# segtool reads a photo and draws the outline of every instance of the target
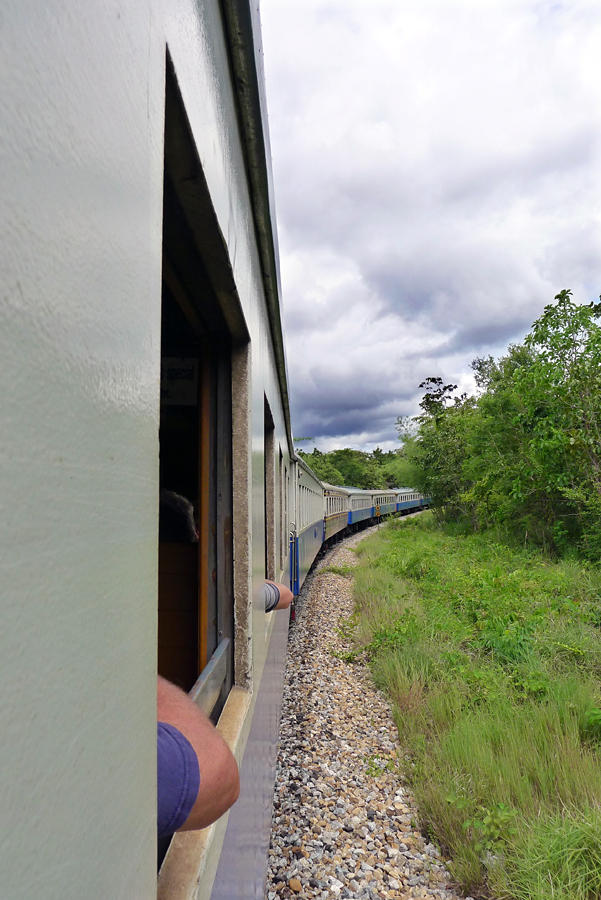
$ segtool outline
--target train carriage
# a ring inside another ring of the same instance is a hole
[[[3,89],[0,95],[0,125],[3,133],[0,357],[3,366],[0,545],[3,631],[0,647],[3,692],[0,776],[4,815],[0,840],[3,897],[23,897],[42,884],[45,900],[69,898],[146,900],[157,894],[156,787],[156,669],[184,687],[214,719],[234,750],[242,775],[242,796],[231,812],[205,831],[178,835],[160,850],[159,900],[263,900],[288,612],[265,614],[259,590],[265,579],[290,580],[290,524],[295,521],[296,487],[280,316],[279,277],[258,7],[247,0],[175,0],[167,5],[148,0],[70,0],[49,6],[36,0],[5,0],[2,12]],[[160,489],[183,495],[195,508],[199,541],[186,544],[158,534]]]
[[[0,647],[3,694],[0,776],[5,814],[0,837],[3,897],[24,897],[41,884],[45,900],[69,897],[177,900],[263,900],[289,613],[265,613],[260,589],[266,578],[291,584],[297,594],[323,542],[376,515],[422,503],[414,492],[360,492],[323,484],[293,452],[280,309],[280,288],[258,5],[247,0],[176,0],[162,5],[150,0],[68,0],[58,5],[4,0],[1,38],[4,63],[0,119],[3,134],[0,358],[3,364],[0,545],[3,630]],[[241,796],[229,814],[204,831],[180,834],[160,846],[157,889],[156,794],[156,671],[184,687],[228,740],[241,767]],[[159,529],[160,491],[182,495],[194,506],[199,540],[185,543]]]
[[[365,522],[374,516],[373,496],[371,491],[355,489],[349,489],[349,500],[348,523],[351,526],[356,526],[361,522]]]
[[[308,465],[301,459],[297,459],[295,465],[296,487],[296,522],[292,524],[291,541],[291,552],[292,568],[291,577],[293,593],[298,594],[311,567],[325,539],[324,530],[324,487]]]
[[[385,516],[397,511],[397,502],[396,493],[393,489],[388,491],[373,492],[373,496],[374,516]]]
[[[400,488],[396,490],[396,511],[405,513],[419,509],[423,506],[422,500],[424,499],[420,493],[410,488]]]
[[[324,483],[324,540],[327,541],[344,531],[348,523],[349,499],[349,490],[345,488],[339,487]]]

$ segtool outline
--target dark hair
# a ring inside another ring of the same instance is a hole
[[[198,540],[194,519],[192,503],[185,497],[169,490],[162,489],[160,493],[159,516],[159,540],[168,542],[191,543]]]

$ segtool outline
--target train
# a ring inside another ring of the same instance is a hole
[[[253,0],[63,0],[5,0],[2,10],[1,177],[0,354],[0,573],[2,588],[0,743],[2,897],[103,900],[263,900],[289,618],[286,611],[266,613],[260,588],[266,579],[289,582],[297,593],[321,547],[357,525],[424,502],[413,492],[364,492],[322,484],[293,450],[281,313],[281,293],[259,9]],[[204,831],[183,833],[156,845],[156,672],[181,685],[213,720],[237,757],[242,795],[229,813]],[[163,489],[185,496],[195,509],[199,541],[185,544],[159,537],[159,496]]]
[[[321,551],[330,547],[338,540],[372,524],[378,523],[393,514],[404,515],[429,508],[432,499],[410,488],[399,488],[368,490],[334,485],[320,481],[302,458],[295,458],[297,483],[296,490],[296,517],[290,535],[290,587],[295,595],[299,594],[307,574]]]

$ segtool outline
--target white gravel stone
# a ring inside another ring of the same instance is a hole
[[[357,560],[352,548],[374,529],[369,529],[342,542],[325,556],[305,582],[297,607],[297,623],[291,628],[286,671],[268,873],[266,900],[351,898],[355,900],[406,900],[417,896],[430,900],[456,900],[459,896],[449,884],[449,875],[437,849],[423,838],[415,824],[420,819],[402,774],[403,754],[388,703],[374,687],[364,663],[340,660],[339,655],[350,649],[344,635],[344,625],[353,611],[352,578],[327,571],[331,565],[351,570]],[[288,884],[293,876],[301,880],[301,892],[293,892]]]

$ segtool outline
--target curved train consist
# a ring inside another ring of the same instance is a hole
[[[290,581],[293,592],[298,594],[305,578],[321,548],[329,546],[335,541],[359,529],[395,513],[402,514],[418,511],[428,506],[428,499],[416,491],[406,488],[373,491],[337,486],[321,482],[303,460],[296,459],[297,494],[298,502],[297,513],[298,527],[294,519],[291,535],[291,568]]]
[[[263,900],[288,623],[287,611],[265,613],[261,590],[264,580],[290,581],[297,592],[321,546],[362,522],[424,502],[408,492],[363,492],[323,485],[294,453],[280,312],[280,286],[258,4],[252,0],[68,0],[50,5],[39,0],[4,0],[2,14],[1,169],[0,357],[3,376],[0,398],[0,577],[2,588],[0,751],[2,897],[17,900],[25,897],[148,900]],[[156,671],[187,689],[229,742],[241,769],[242,795],[229,813],[205,831],[182,833],[160,849],[157,887],[156,788]],[[159,539],[159,496],[162,489],[184,495],[196,509],[199,543],[186,544]]]

